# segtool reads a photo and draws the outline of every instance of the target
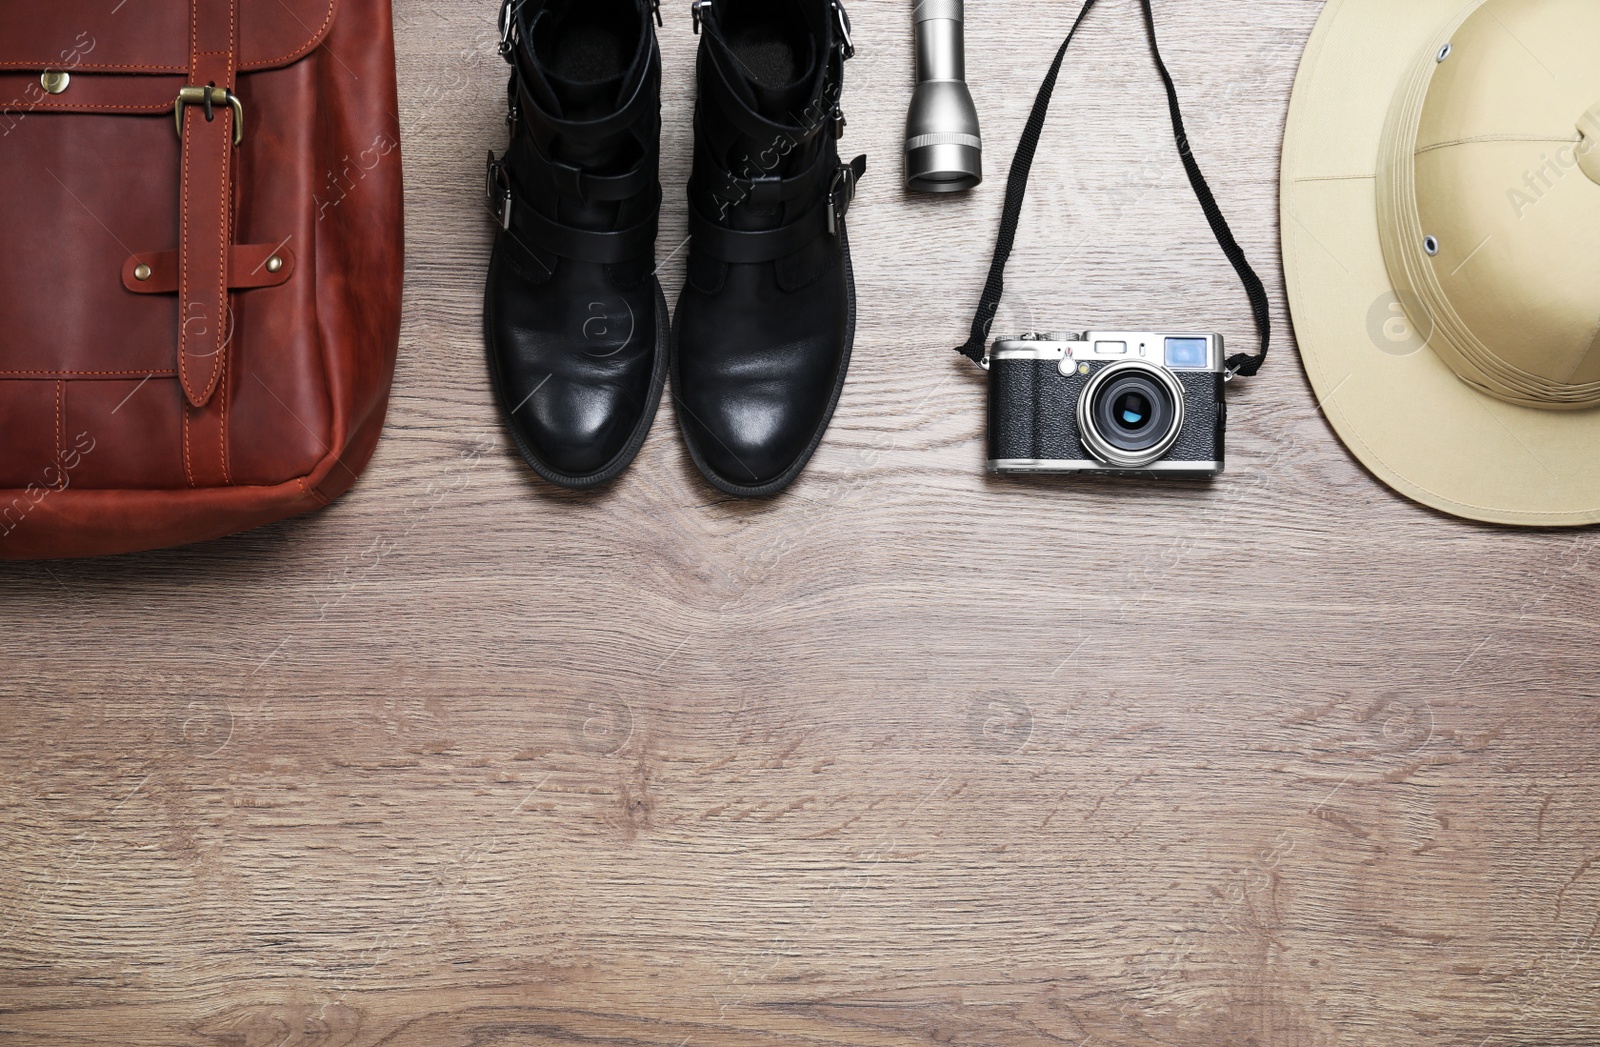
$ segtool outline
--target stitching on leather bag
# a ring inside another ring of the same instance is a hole
[[[180,264],[180,338],[177,367],[181,379],[187,392],[188,379],[186,365],[187,329],[187,304],[184,292],[187,282],[184,266]],[[180,244],[188,243],[189,181],[189,166],[187,154],[194,136],[187,136],[184,141],[181,177],[181,191]]]
[[[281,57],[249,62],[248,67],[252,70],[259,70],[305,56],[317,47],[337,13],[337,0],[329,0],[327,7],[328,12],[323,23],[308,42]],[[181,74],[191,71],[192,65],[188,68],[162,65],[98,63],[83,62],[74,68],[86,71],[124,70],[145,73],[162,73]],[[0,67],[46,67],[50,63],[42,63],[29,59],[0,59]],[[209,54],[220,54],[226,52],[202,52]]]
[[[51,105],[42,103],[34,107],[34,111],[43,112],[73,112],[83,110],[113,110],[158,113],[171,111],[172,107],[170,103],[147,105],[95,105],[71,103],[63,103],[59,105]]]
[[[180,285],[179,347],[177,364],[181,382],[187,397],[188,380],[186,362],[188,305],[187,300],[187,266],[183,264],[182,249],[188,243],[189,185],[190,148],[195,139],[195,135],[184,135],[181,144],[180,239],[180,263],[179,267]],[[191,6],[191,36],[189,68],[193,71],[197,66],[199,17]],[[185,403],[185,419],[184,434],[186,473],[189,469],[187,419],[187,403]],[[190,485],[194,486],[192,473],[188,473]]]
[[[197,67],[199,21],[198,12],[194,6],[199,0],[191,0],[191,38],[189,52],[188,68],[184,71],[191,74],[191,79]]]
[[[63,371],[39,369],[40,370],[24,370],[0,371],[0,375],[31,375],[52,379],[71,376],[114,376],[121,377],[130,376],[173,377],[177,372],[160,370],[106,371]]]
[[[224,135],[224,170],[229,175],[224,180],[221,195],[222,233],[219,248],[219,299],[222,311],[227,314],[231,306],[228,283],[231,262],[232,218],[231,206],[234,194],[233,175],[231,168],[231,135]],[[219,399],[220,422],[219,429],[219,455],[224,485],[232,486],[227,447],[228,425],[227,417],[229,345],[236,331],[234,327],[235,318],[230,318],[229,332],[225,341],[219,341],[217,388],[215,394]],[[238,0],[230,0],[230,32],[226,54],[227,68],[226,76],[231,85],[238,78]],[[218,339],[224,337],[219,324]],[[231,119],[238,120],[237,113]]]
[[[181,383],[180,407],[186,478],[191,488],[197,487],[193,474],[189,432],[191,409],[187,399],[187,374],[185,361],[187,340],[186,268],[180,262],[180,341],[178,359]],[[184,136],[181,146],[181,208],[180,253],[188,241],[189,185],[190,146],[198,137],[192,134]],[[198,34],[199,30],[197,13],[191,7],[191,40],[189,70],[197,69]]]
[[[317,47],[334,19],[338,5],[337,0],[328,0],[327,15],[323,24],[315,33],[308,43],[281,57],[268,60],[263,63],[252,63],[252,65],[269,66],[288,61],[308,54]]]
[[[216,393],[219,403],[220,416],[219,437],[219,450],[221,469],[225,485],[232,486],[228,460],[227,435],[228,431],[227,414],[227,397],[228,389],[227,364],[224,360],[218,389]]]
[[[55,455],[58,462],[63,458],[62,452],[64,447],[63,412],[64,381],[56,380],[56,410],[55,433],[56,442]],[[58,488],[61,481],[58,480]]]
[[[87,71],[126,70],[143,73],[160,73],[181,74],[188,71],[182,67],[130,64],[106,64],[80,63],[72,69]],[[36,62],[30,59],[0,61],[0,67],[9,72],[26,71],[35,68],[52,68],[49,62]]]
[[[219,196],[219,225],[221,232],[217,248],[216,268],[218,284],[216,301],[219,307],[219,314],[216,320],[212,342],[215,352],[207,382],[208,390],[214,391],[222,367],[225,348],[224,335],[224,323],[229,302],[227,288],[228,266],[228,242],[230,238],[229,203],[231,180],[230,152],[232,148],[231,134],[220,135],[222,146],[222,169],[228,177],[224,178],[224,187]]]
[[[182,435],[186,478],[191,489],[197,486],[194,479],[190,452],[189,429],[189,420],[191,408],[185,399],[180,405]]]
[[[231,134],[223,134],[222,139],[222,189],[219,195],[219,237],[217,261],[218,297],[219,313],[214,341],[216,353],[208,386],[216,396],[225,372],[227,343],[224,333],[224,321],[230,304],[228,292],[229,246],[231,235],[230,209],[232,189],[231,153],[233,148]],[[226,77],[230,85],[236,78],[237,23],[238,9],[237,0],[229,0],[230,24],[227,50],[213,53],[226,56]],[[227,470],[224,451],[222,470],[226,481]],[[229,120],[237,120],[237,115],[230,115]]]

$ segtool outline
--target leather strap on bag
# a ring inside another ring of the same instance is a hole
[[[231,228],[232,154],[239,129],[233,94],[237,75],[238,0],[191,0],[190,86],[181,93],[177,105],[182,141],[180,200],[179,273],[180,330],[178,352],[178,372],[188,402],[197,409],[206,406],[214,396],[224,371],[231,328],[228,293]]]
[[[1086,0],[1042,85],[1021,138],[1009,177],[1002,219],[994,259],[967,342],[956,350],[975,362],[984,363],[990,331],[1003,294],[1005,269],[1014,246],[1030,173],[1048,113],[1049,106],[1067,50],[1097,0]],[[1237,272],[1249,298],[1260,339],[1259,355],[1239,354],[1227,359],[1229,375],[1257,375],[1268,354],[1271,332],[1269,301],[1262,283],[1232,233],[1194,157],[1185,130],[1175,84],[1160,54],[1150,0],[1140,0],[1150,49],[1166,89],[1177,148],[1192,187],[1221,248]]]

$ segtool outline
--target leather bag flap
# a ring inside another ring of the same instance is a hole
[[[44,71],[48,70],[167,75],[188,73],[191,0],[49,0],[45,2],[10,3],[0,19],[0,70]],[[241,0],[239,7],[239,71],[275,68],[294,62],[318,46],[332,27],[339,0]]]

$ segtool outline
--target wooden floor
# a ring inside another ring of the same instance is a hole
[[[992,178],[964,199],[911,198],[900,189],[898,145],[911,76],[909,2],[855,0],[846,148],[872,156],[852,224],[862,316],[851,378],[831,432],[804,481],[778,501],[735,504],[698,480],[666,408],[635,469],[604,495],[561,494],[533,480],[498,426],[482,359],[479,294],[491,237],[481,198],[484,151],[503,146],[503,81],[490,0],[398,0],[409,242],[406,324],[389,432],[363,485],[320,515],[197,548],[112,561],[0,566],[0,1043],[22,1047],[499,1047],[503,1045],[1172,1047],[1591,1047],[1600,1042],[1600,679],[1595,672],[1600,551],[1595,533],[1516,533],[1446,519],[1389,494],[1343,451],[1318,413],[1289,337],[1277,251],[1277,158],[1294,69],[1321,5],[1313,0],[1161,0],[1155,5],[1202,163],[1271,290],[1282,342],[1260,379],[1234,384],[1230,473],[1216,485],[992,480],[983,474],[981,375],[956,356],[987,265],[1007,167],[1033,93],[1076,8],[1059,0],[973,0],[968,45]],[[1081,39],[1045,142],[999,330],[1150,326],[1214,329],[1252,346],[1248,306],[1185,184],[1132,0],[1106,0]],[[694,44],[686,0],[669,0],[665,14],[667,202],[661,253],[669,298],[681,283]]]

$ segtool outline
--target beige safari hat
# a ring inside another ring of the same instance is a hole
[[[1349,450],[1385,483],[1414,500],[1463,518],[1528,526],[1574,526],[1600,522],[1600,0],[1329,0],[1299,69],[1288,121],[1282,172],[1282,237],[1289,300],[1302,359],[1323,411]]]

